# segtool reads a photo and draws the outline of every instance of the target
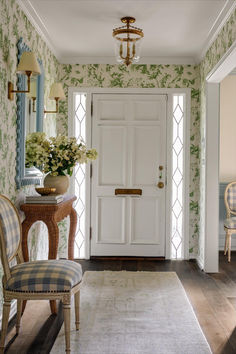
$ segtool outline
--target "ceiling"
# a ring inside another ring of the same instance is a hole
[[[112,35],[112,29],[121,25],[120,17],[130,15],[136,18],[136,26],[142,28],[144,33],[141,55],[141,63],[194,63],[199,62],[212,42],[224,22],[235,5],[236,1],[227,0],[108,0],[18,0],[18,2],[61,63],[115,63],[114,52],[114,45]]]

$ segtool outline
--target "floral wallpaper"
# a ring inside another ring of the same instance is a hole
[[[200,102],[199,89],[200,81],[199,66],[187,65],[132,65],[128,68],[123,65],[97,65],[61,65],[60,72],[60,81],[63,82],[66,94],[68,87],[104,87],[109,88],[113,87],[128,88],[191,88],[191,93],[190,152],[191,156],[190,161],[190,218],[189,222],[190,226],[189,234],[190,242],[189,248],[190,258],[195,258],[198,251],[199,215],[199,197],[200,193],[199,188],[199,165],[200,151],[199,147],[200,141]],[[68,111],[67,102],[65,101],[60,104],[60,113],[58,119],[58,131],[62,133],[66,133],[68,128]]]
[[[8,100],[7,95],[7,85],[8,81],[12,81],[16,87],[17,46],[15,45],[21,36],[34,53],[42,60],[45,72],[45,102],[50,110],[53,106],[52,100],[47,100],[49,92],[50,86],[58,77],[59,65],[55,57],[33,27],[27,17],[21,10],[14,0],[0,0],[0,193],[8,197],[18,205],[23,200],[25,195],[32,192],[33,187],[26,187],[21,190],[16,190],[15,177],[15,173],[16,167],[15,163],[16,155],[16,106],[15,95],[13,101]],[[31,259],[42,258],[47,258],[47,228],[41,223],[37,223],[31,230],[29,237],[30,251],[30,255]],[[50,125],[50,130],[55,132],[56,126],[55,115],[46,115],[44,124],[47,130]],[[0,279],[2,274],[2,269],[0,266]],[[0,302],[2,297],[2,293],[0,288]]]
[[[200,221],[199,226],[200,230],[199,237],[199,244],[198,257],[200,264],[204,264],[204,237],[205,239],[204,230],[205,222],[204,218],[205,214],[205,140],[206,134],[205,130],[206,118],[206,101],[205,84],[205,80],[208,74],[215,66],[227,51],[236,39],[236,8],[232,13],[227,21],[221,30],[216,39],[208,50],[203,60],[200,65],[200,90],[201,112],[201,123],[200,127],[201,143],[200,168],[200,176],[201,174],[200,183],[200,198],[199,202],[200,206]]]

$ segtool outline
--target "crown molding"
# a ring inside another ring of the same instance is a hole
[[[199,63],[203,60],[208,50],[213,43],[216,39],[219,33],[225,24],[236,7],[236,1],[234,0],[227,0],[224,6],[214,23],[209,32],[204,45],[201,51],[201,52],[196,54],[196,62]]]
[[[50,36],[46,27],[34,8],[30,0],[16,0],[17,3],[23,11],[27,17],[38,33],[58,60],[60,55],[54,46],[52,40],[51,42]]]
[[[89,57],[78,57],[80,56],[72,57],[63,57],[63,56],[59,58],[60,63],[65,64],[103,64],[118,65],[117,60],[116,62],[115,56],[109,57],[111,56],[105,57],[97,57],[93,56]],[[181,64],[185,65],[187,64],[192,65],[197,63],[193,57],[176,57],[172,56],[170,57],[141,57],[140,61],[136,64],[157,64],[157,65],[161,64],[166,65],[170,64],[175,64],[179,65]]]

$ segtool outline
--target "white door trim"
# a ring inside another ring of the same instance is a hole
[[[205,213],[204,217],[205,221],[205,227],[204,254],[202,266],[205,272],[218,272],[219,258],[219,187],[219,104],[220,100],[219,83],[236,67],[236,40],[217,64],[211,71],[206,78],[206,138],[206,160],[205,183]]]
[[[86,109],[86,142],[89,148],[91,145],[91,124],[92,120],[91,113],[91,102],[92,94],[101,93],[110,94],[108,93],[147,94],[164,94],[168,95],[167,112],[167,131],[172,132],[173,111],[172,102],[172,98],[174,94],[185,94],[186,110],[186,116],[184,120],[184,135],[185,139],[184,146],[184,198],[183,213],[184,217],[183,254],[183,259],[189,259],[189,184],[190,162],[190,134],[191,90],[190,88],[114,88],[99,88],[69,87],[68,90],[68,116],[69,120],[68,125],[68,134],[73,136],[74,126],[74,107],[73,103],[74,95],[79,92],[87,94]],[[85,258],[90,259],[90,218],[91,214],[90,205],[91,192],[90,179],[90,174],[86,172],[86,253]],[[166,239],[165,256],[167,260],[171,258],[170,246],[171,244],[170,240],[171,236],[170,231],[171,205],[171,192],[166,197]],[[170,146],[167,150],[167,165],[171,166],[172,159],[171,150],[172,142],[170,133],[167,137],[167,146]],[[167,178],[167,182],[170,186],[171,180],[170,172]],[[89,171],[89,163],[86,167],[86,171]],[[172,169],[168,168],[169,172]]]

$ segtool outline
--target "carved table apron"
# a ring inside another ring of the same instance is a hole
[[[73,202],[77,199],[76,196],[65,196],[63,202],[56,204],[22,204],[20,208],[25,214],[25,219],[22,224],[22,248],[24,260],[25,262],[29,261],[28,244],[28,234],[29,230],[33,223],[37,221],[43,221],[47,225],[49,238],[49,246],[48,259],[56,259],[57,257],[59,238],[59,231],[57,223],[62,220],[69,215],[70,219],[70,225],[68,243],[68,259],[73,260],[74,258],[74,244],[75,234],[77,222],[77,215],[75,210],[73,207]],[[50,301],[51,312],[56,314],[56,301],[52,300],[54,301]]]

